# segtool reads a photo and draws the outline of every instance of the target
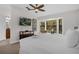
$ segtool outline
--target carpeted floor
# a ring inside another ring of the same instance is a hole
[[[0,41],[0,54],[19,54],[20,43],[19,42],[13,43],[15,44],[10,44],[6,41],[3,41],[4,45],[3,43],[2,45]]]

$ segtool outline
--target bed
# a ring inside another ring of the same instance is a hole
[[[25,38],[21,40],[20,41],[20,49],[19,53],[22,54],[78,54],[79,52],[79,46],[71,48],[70,49],[67,45],[67,42],[64,38],[63,40],[64,36],[61,34],[40,34],[36,36],[30,36],[32,37]]]

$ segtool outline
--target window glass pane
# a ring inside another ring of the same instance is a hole
[[[47,32],[48,32],[52,33],[50,32],[55,33],[57,32],[57,21],[55,20],[48,20],[50,21],[46,21],[46,26]]]
[[[59,19],[59,33],[62,34],[62,19]]]

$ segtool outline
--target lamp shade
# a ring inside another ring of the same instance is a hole
[[[8,16],[7,15],[5,19],[6,21],[7,22],[9,23],[11,19],[12,18]]]

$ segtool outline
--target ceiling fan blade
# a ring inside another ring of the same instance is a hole
[[[34,9],[30,9],[29,7],[25,7],[29,10],[36,10]]]
[[[40,11],[46,11],[43,9],[37,9]]]
[[[31,8],[27,7],[26,6],[27,10],[31,10],[29,9]]]
[[[43,4],[39,6],[38,5],[37,9],[44,7],[44,4]]]
[[[30,4],[29,5],[35,9],[37,8],[33,5],[31,4]]]

